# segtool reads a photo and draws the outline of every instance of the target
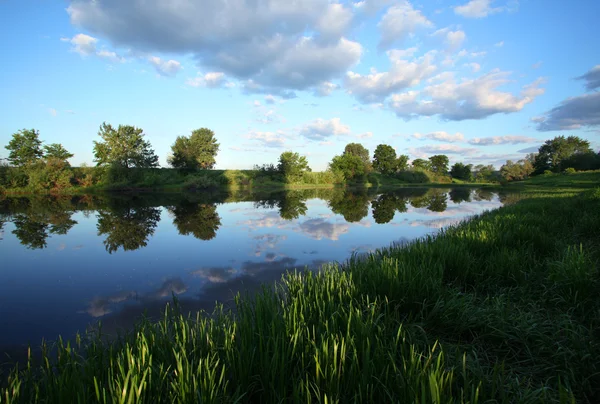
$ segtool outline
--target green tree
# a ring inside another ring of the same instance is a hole
[[[351,180],[356,180],[363,177],[367,174],[367,170],[363,160],[358,156],[351,154],[344,154],[340,156],[335,156],[330,164],[330,169],[335,172],[341,172],[347,182]]]
[[[67,161],[68,159],[73,157],[74,155],[65,149],[62,144],[56,143],[44,146],[44,157],[47,161],[51,159],[65,162],[69,165]]]
[[[413,159],[412,164],[413,168],[418,169],[425,170],[429,170],[431,169],[431,165],[429,161],[422,159],[418,158],[414,160]]]
[[[380,224],[384,224],[389,222],[393,219],[396,212],[404,212],[407,210],[406,205],[407,200],[397,195],[391,194],[383,194],[371,203],[373,217],[376,223]]]
[[[303,174],[311,171],[305,156],[299,156],[301,154],[290,151],[286,151],[280,155],[278,164],[277,169],[285,178],[288,183],[296,182],[301,179]]]
[[[430,166],[431,171],[432,171],[438,174],[446,174],[448,170],[449,160],[447,156],[445,155],[434,155],[429,158]]]
[[[97,229],[98,235],[106,235],[104,242],[105,248],[110,254],[121,248],[125,251],[131,251],[146,246],[149,238],[154,232],[157,225],[160,220],[160,208],[142,206],[140,207],[129,205],[129,200],[122,203],[116,202],[104,209],[99,209],[97,213],[98,215]]]
[[[369,197],[365,189],[357,189],[353,191],[345,190],[339,193],[335,193],[329,201],[328,204],[333,213],[341,214],[347,222],[359,222],[368,215],[369,209]]]
[[[186,201],[170,208],[169,211],[174,215],[173,223],[181,235],[192,235],[196,238],[202,240],[210,240],[214,238],[221,224],[221,219],[218,213],[216,204],[201,204]]]
[[[520,160],[515,163],[509,159],[505,165],[501,166],[500,173],[504,180],[509,181],[522,180],[527,178],[534,172],[534,168],[530,161],[526,160]]]
[[[492,165],[485,165],[479,164],[472,169],[472,173],[476,181],[479,182],[489,181],[493,180],[495,170]]]
[[[379,144],[376,148],[374,152],[373,164],[373,168],[377,171],[384,175],[392,175],[397,171],[398,167],[398,161],[396,157],[396,152],[392,146],[384,144]]]
[[[371,165],[369,151],[362,144],[358,143],[350,143],[345,146],[344,155],[353,155],[359,157],[365,166],[365,172],[369,172],[371,168]]]
[[[396,167],[397,171],[404,171],[408,169],[408,163],[409,157],[406,155],[399,155],[396,162]]]
[[[472,178],[472,171],[471,173],[472,165],[470,164],[466,165],[462,163],[455,163],[452,167],[450,171],[450,175],[454,178],[461,179],[461,180],[470,181]]]
[[[110,124],[103,123],[100,127],[98,134],[103,140],[99,142],[94,140],[94,156],[98,166],[107,166],[111,165],[121,167],[127,169],[135,167],[138,168],[151,168],[158,167],[158,158],[151,146],[150,142],[144,139],[143,129],[127,125],[119,125],[117,129],[113,128]]]
[[[558,136],[545,142],[540,148],[533,164],[536,173],[540,174],[547,170],[551,170],[555,172],[560,172],[564,170],[563,161],[577,154],[593,153],[588,141],[575,136],[563,137],[565,136]]]
[[[215,158],[219,150],[220,145],[216,140],[214,132],[207,128],[201,128],[193,131],[190,137],[180,136],[176,138],[175,143],[171,146],[172,154],[168,159],[169,164],[174,168],[195,169],[212,169],[216,162]]]
[[[42,142],[39,138],[39,132],[34,129],[23,129],[13,134],[11,141],[4,147],[10,152],[8,158],[12,165],[19,167],[26,166],[39,160],[43,155]]]

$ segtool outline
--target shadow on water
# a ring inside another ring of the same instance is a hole
[[[339,188],[280,191],[275,193],[242,191],[177,193],[107,194],[71,196],[43,196],[0,199],[0,242],[12,237],[29,250],[48,250],[48,238],[68,234],[84,216],[89,222],[95,220],[95,233],[101,241],[107,253],[121,257],[135,250],[145,249],[156,234],[159,223],[171,220],[173,228],[181,235],[192,237],[203,242],[216,239],[224,225],[218,209],[221,204],[236,202],[252,202],[251,215],[267,210],[269,218],[273,217],[277,226],[286,226],[313,240],[327,242],[337,242],[339,235],[347,233],[350,225],[361,226],[361,222],[371,214],[376,226],[392,222],[396,215],[406,215],[412,212],[439,213],[446,211],[449,205],[491,201],[497,198],[502,202],[508,195],[485,189],[404,188],[380,193],[375,188],[357,188],[352,190]],[[108,335],[115,335],[118,330],[127,329],[143,315],[150,318],[159,318],[167,302],[175,295],[183,312],[212,311],[217,301],[231,308],[233,299],[237,293],[252,296],[265,285],[273,285],[287,271],[297,268],[317,269],[325,262],[316,250],[295,251],[301,259],[274,252],[275,245],[289,236],[272,233],[253,233],[246,236],[256,245],[255,255],[261,260],[239,260],[235,265],[223,257],[223,264],[196,267],[186,272],[186,279],[179,276],[168,277],[155,289],[143,292],[134,287],[125,286],[119,291],[88,298],[86,307],[80,309],[80,315],[92,320],[87,322],[89,328],[94,328],[100,318],[102,322],[102,330]],[[0,347],[0,365],[22,360],[26,352],[26,346],[15,344]],[[323,207],[331,213],[308,217],[309,200],[320,199]],[[395,233],[384,245],[397,241],[405,244],[409,239]],[[307,261],[303,254],[308,254],[314,259]]]

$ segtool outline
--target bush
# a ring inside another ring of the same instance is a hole
[[[575,174],[577,172],[575,168],[571,167],[569,167],[564,170],[565,175],[566,174]]]
[[[184,189],[192,191],[200,189],[207,189],[219,187],[219,183],[213,178],[206,176],[195,176],[190,178],[184,183],[183,187]]]

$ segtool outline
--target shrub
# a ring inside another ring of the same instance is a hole
[[[566,174],[575,174],[577,172],[575,168],[571,167],[569,167],[564,170],[565,175]]]

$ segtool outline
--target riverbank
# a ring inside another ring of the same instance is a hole
[[[237,190],[242,189],[268,191],[344,187],[362,187],[388,189],[419,186],[461,186],[475,187],[499,185],[487,183],[467,183],[427,172],[416,171],[410,175],[401,177],[385,176],[374,172],[356,181],[348,182],[342,177],[331,172],[308,172],[293,181],[286,180],[280,173],[257,170],[211,170],[185,171],[168,168],[152,169],[132,169],[113,172],[106,168],[88,167],[74,167],[68,169],[70,181],[58,184],[51,181],[38,181],[34,184],[28,182],[26,173],[12,168],[2,175],[7,178],[2,179],[0,192],[10,196],[36,194],[68,194],[72,195],[101,192],[121,192],[125,191],[140,192],[171,192],[217,190]]]
[[[177,314],[177,304],[158,322],[141,321],[135,330],[108,344],[101,336],[85,335],[70,345],[57,343],[59,355],[13,372],[0,392],[0,402],[236,402],[326,401],[337,402],[485,402],[492,399],[498,402],[598,402],[600,398],[600,337],[597,332],[600,322],[598,263],[600,259],[600,207],[599,172],[563,176],[516,185],[523,193],[508,206],[483,214],[438,235],[403,246],[393,246],[365,257],[355,257],[342,265],[329,264],[319,274],[297,273],[288,275],[276,292],[267,289],[252,300],[238,299],[236,315],[218,309],[210,316]]]

